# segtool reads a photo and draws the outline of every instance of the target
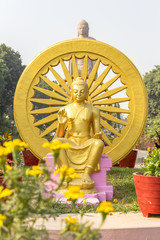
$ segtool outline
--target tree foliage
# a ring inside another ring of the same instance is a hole
[[[9,116],[11,120],[13,115],[12,113],[13,99],[16,86],[16,85],[21,74],[24,68],[22,64],[21,57],[19,53],[14,51],[11,47],[7,47],[5,44],[1,44],[0,47],[0,124],[1,128],[0,131],[2,131],[4,127],[5,117],[5,116]]]
[[[148,96],[148,118],[151,119],[155,118],[158,114],[160,111],[160,65],[156,65],[154,69],[144,75],[144,79],[143,77],[147,90]]]
[[[149,138],[157,140],[157,133],[156,133],[157,131],[160,135],[160,114],[158,114],[155,118],[151,119],[148,119],[147,124],[145,129],[145,133]]]

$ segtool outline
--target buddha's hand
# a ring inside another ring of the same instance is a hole
[[[100,131],[98,134],[97,132],[94,136],[94,139],[101,139],[102,137],[102,133]]]
[[[59,124],[65,124],[67,121],[67,114],[64,108],[63,108],[59,110],[58,114],[58,118]]]

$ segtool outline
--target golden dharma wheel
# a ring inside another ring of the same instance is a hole
[[[26,68],[22,74],[17,85],[14,101],[14,113],[16,125],[22,139],[28,143],[30,149],[34,155],[41,159],[50,151],[41,146],[46,140],[50,141],[54,138],[58,122],[57,115],[59,109],[71,102],[70,89],[73,80],[80,76],[88,83],[89,91],[88,102],[100,109],[100,118],[103,140],[105,144],[104,151],[115,163],[124,158],[133,148],[140,137],[145,126],[147,115],[147,95],[143,81],[138,71],[132,62],[120,51],[109,45],[95,40],[87,39],[74,39],[55,44],[38,55]],[[94,64],[92,70],[88,73],[88,65],[92,60]],[[80,72],[77,64],[80,60],[82,67]],[[72,73],[68,69],[72,61]]]

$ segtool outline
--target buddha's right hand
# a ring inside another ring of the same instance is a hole
[[[59,124],[65,124],[67,121],[67,114],[64,108],[61,108],[58,113],[58,118]]]

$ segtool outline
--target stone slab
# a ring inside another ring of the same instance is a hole
[[[101,232],[102,236],[101,240],[159,240],[160,238],[160,215],[153,215],[149,218],[144,218],[141,212],[135,213],[128,213],[124,214],[116,212],[112,214],[114,215],[108,215],[106,220],[101,229]],[[61,215],[55,219],[49,219],[48,223],[46,220],[45,224],[50,234],[52,240],[53,239],[58,239],[58,235],[59,231],[63,229],[64,225],[64,221],[63,220],[67,215],[68,214],[65,214]],[[93,223],[93,228],[97,228],[99,225],[101,221],[101,215],[98,213],[89,213],[84,216],[83,221],[88,221]],[[41,222],[42,221],[40,218],[37,222],[37,224]],[[75,214],[69,214],[73,217],[75,217]],[[80,218],[79,214],[77,218]]]

